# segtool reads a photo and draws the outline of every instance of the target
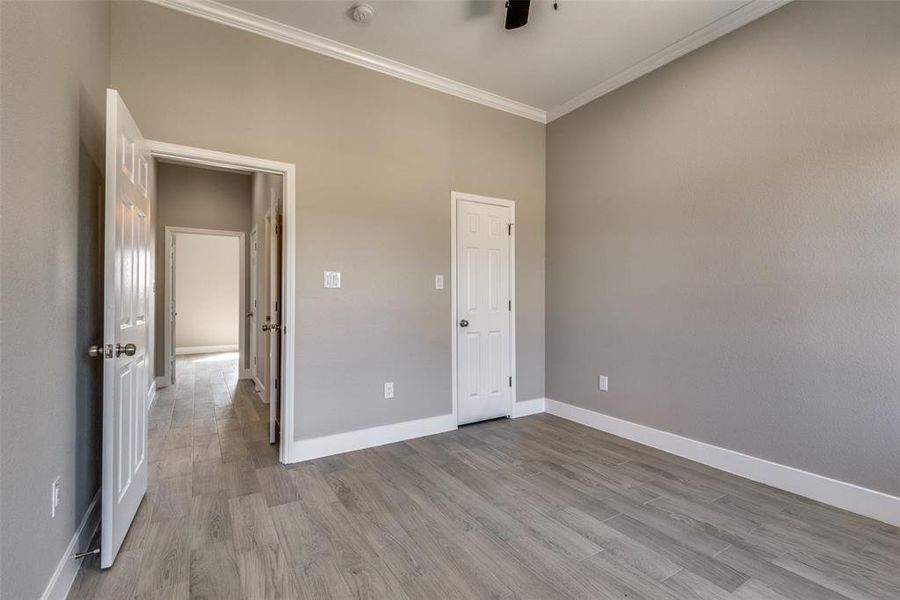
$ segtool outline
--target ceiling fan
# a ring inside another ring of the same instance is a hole
[[[505,29],[510,30],[520,28],[527,24],[531,0],[507,0],[506,6],[507,11],[505,23]],[[553,5],[554,10],[558,10],[558,2],[554,0]]]

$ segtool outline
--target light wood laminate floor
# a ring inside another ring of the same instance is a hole
[[[278,464],[275,448],[267,444],[267,410],[246,382],[238,382],[236,359],[232,356],[203,356],[181,361],[178,387],[163,391],[150,412],[150,488],[114,567],[100,572],[95,558],[85,563],[69,596],[76,599],[183,598],[428,598],[526,598],[762,600],[900,599],[900,532],[897,528],[828,507],[548,415],[482,423],[449,433],[284,467]]]

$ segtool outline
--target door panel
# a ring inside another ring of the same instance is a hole
[[[249,320],[250,342],[250,360],[249,362],[254,382],[260,379],[260,375],[258,368],[258,341],[259,337],[258,322],[258,315],[259,311],[258,306],[258,236],[257,229],[255,228],[251,231],[250,238],[250,309],[248,315]]]
[[[511,220],[511,210],[505,206],[460,200],[457,205],[457,220],[462,226],[458,228],[456,244],[457,259],[458,377],[458,420],[460,424],[509,415],[511,403],[510,377],[511,373],[510,268],[510,240],[508,225]]]
[[[107,152],[105,204],[104,379],[103,400],[101,566],[105,568],[112,565],[147,488],[147,411],[150,399],[151,377],[148,367],[148,323],[151,262],[150,243],[149,152],[139,130],[117,92],[107,90]]]
[[[270,375],[268,388],[270,392],[269,442],[273,444],[277,442],[282,395],[281,376],[281,344],[283,333],[282,310],[282,225],[281,202],[280,196],[274,196],[271,201],[271,209],[272,221],[270,243],[270,258],[269,262],[270,270],[270,312],[272,319],[272,326],[269,332],[270,355],[269,362]]]

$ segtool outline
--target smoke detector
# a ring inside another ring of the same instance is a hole
[[[360,2],[353,5],[350,10],[350,15],[353,20],[358,23],[365,24],[369,22],[373,17],[375,12],[374,7],[367,3]]]

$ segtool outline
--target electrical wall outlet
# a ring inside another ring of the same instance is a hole
[[[57,510],[60,504],[60,492],[61,476],[57,476],[52,483],[51,488],[51,518],[55,518]]]
[[[394,398],[394,382],[386,382],[384,385],[384,399],[390,399]]]
[[[608,376],[598,375],[598,391],[608,391]]]
[[[435,288],[436,290],[440,290],[444,289],[444,276],[440,274],[436,275],[435,276]]]

